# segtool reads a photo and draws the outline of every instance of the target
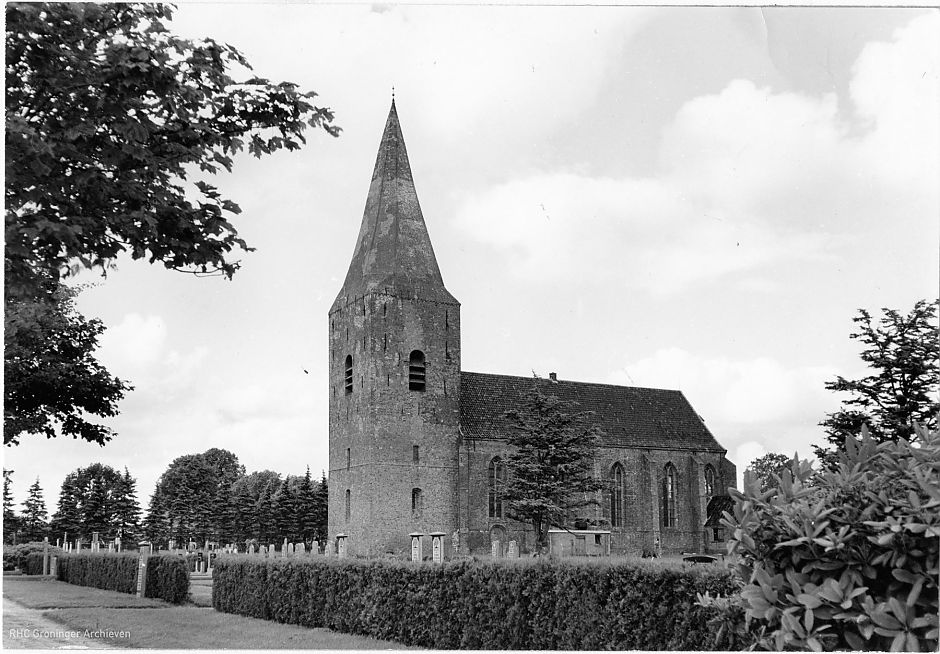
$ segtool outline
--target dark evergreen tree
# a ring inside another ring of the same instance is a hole
[[[123,480],[121,474],[109,466],[98,463],[94,463],[85,468],[80,468],[67,475],[61,486],[57,508],[52,520],[52,527],[54,536],[71,540],[80,537],[89,540],[94,532],[98,532],[101,540],[113,539],[118,533],[119,526],[116,520],[118,499],[122,491]]]
[[[840,376],[825,385],[828,390],[849,394],[840,411],[829,415],[821,424],[826,430],[827,447],[814,446],[815,454],[828,466],[835,465],[835,453],[844,450],[846,436],[858,440],[862,425],[867,425],[870,435],[878,442],[916,439],[915,422],[931,430],[936,428],[940,403],[937,396],[940,391],[940,345],[937,334],[937,309],[939,301],[929,302],[922,300],[917,302],[909,314],[904,315],[893,309],[882,309],[883,314],[877,324],[869,312],[861,308],[853,320],[858,330],[849,336],[864,345],[860,357],[872,370],[871,375],[851,381]]]
[[[283,538],[287,538],[289,542],[295,542],[297,538],[297,522],[298,506],[296,494],[292,488],[291,477],[285,477],[281,484],[272,496],[272,510],[276,541],[281,542]]]
[[[316,517],[315,513],[316,507],[316,488],[312,480],[309,466],[307,466],[304,477],[299,482],[297,490],[297,503],[295,528],[298,538],[305,542],[309,542],[315,537]]]
[[[171,525],[168,512],[164,507],[164,503],[158,487],[151,496],[143,523],[142,527],[144,537],[155,546],[167,548],[171,530]]]
[[[530,390],[523,396],[522,405],[518,410],[506,411],[505,416],[512,428],[506,439],[513,450],[507,458],[506,501],[509,517],[532,526],[537,538],[536,549],[541,552],[547,545],[549,526],[563,527],[584,507],[595,504],[594,493],[605,486],[593,476],[594,455],[602,431],[592,424],[593,413],[577,410],[577,403],[564,401],[543,391],[548,384],[536,376]]]
[[[258,540],[263,543],[268,543],[277,537],[276,530],[276,521],[274,513],[273,496],[280,484],[279,479],[273,479],[264,486],[259,494],[256,504],[256,511],[258,526]]]
[[[230,490],[233,484],[245,471],[234,454],[226,450],[214,448],[200,454],[186,455],[174,460],[158,480],[155,493],[160,498],[159,509],[164,513],[168,530],[164,538],[172,538],[182,545],[192,540],[201,546],[206,540],[219,541],[232,529],[226,522],[229,516]]]
[[[12,544],[16,542],[16,538],[20,528],[20,519],[15,510],[14,505],[14,500],[11,487],[13,470],[3,469],[3,531],[5,544]]]
[[[29,489],[27,498],[23,503],[22,523],[23,535],[26,540],[33,541],[39,541],[48,535],[47,511],[38,477]]]
[[[325,471],[321,471],[321,479],[317,486],[315,497],[315,502],[313,511],[314,539],[320,542],[326,541],[328,537],[328,517],[329,497],[328,480]]]
[[[126,467],[121,478],[114,499],[114,531],[121,537],[123,545],[135,544],[140,538],[140,517],[141,511],[136,492],[136,482]]]

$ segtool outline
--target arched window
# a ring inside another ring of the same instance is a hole
[[[426,386],[426,375],[425,356],[423,352],[419,350],[413,350],[409,357],[409,390],[416,391],[424,391]]]
[[[423,509],[423,496],[421,488],[414,488],[411,495],[412,509],[412,515],[413,519],[419,519],[422,517]]]
[[[624,476],[623,467],[619,462],[614,464],[611,473],[610,512],[611,527],[623,527],[623,498]]]
[[[498,456],[490,461],[488,472],[488,484],[489,518],[504,518],[503,503],[503,498],[506,476],[506,469],[504,464]]]
[[[345,492],[345,519],[348,523],[351,515],[351,492],[349,488]]]
[[[664,470],[662,481],[661,495],[662,509],[661,517],[662,527],[667,528],[675,528],[677,524],[676,513],[677,477],[675,468],[671,463],[667,463]]]
[[[704,470],[705,490],[705,496],[706,502],[712,498],[716,493],[717,480],[716,479],[716,473],[714,467],[707,463]]]
[[[351,355],[347,355],[345,362],[345,375],[344,377],[345,393],[350,395],[353,391],[353,360]]]

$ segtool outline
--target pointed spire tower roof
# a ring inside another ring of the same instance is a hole
[[[333,306],[351,301],[369,292],[384,291],[403,297],[412,297],[456,304],[456,300],[445,288],[418,200],[395,104],[393,97],[377,157],[356,246],[344,284]]]

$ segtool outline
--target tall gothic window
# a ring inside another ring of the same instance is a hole
[[[489,510],[488,514],[490,518],[504,518],[503,503],[503,499],[506,477],[506,469],[504,464],[498,456],[490,461],[488,472],[488,488]]]
[[[344,377],[345,393],[350,395],[353,391],[353,360],[351,355],[347,355],[345,362],[345,373]]]
[[[411,497],[412,507],[412,515],[413,519],[419,519],[422,517],[423,509],[423,496],[421,488],[413,488]]]
[[[705,484],[705,490],[706,502],[716,495],[716,475],[714,467],[709,464],[706,465],[704,470]]]
[[[351,492],[349,488],[345,492],[345,519],[348,523],[351,515]]]
[[[426,375],[425,356],[423,352],[419,350],[413,350],[409,357],[409,390],[416,391],[424,391],[426,384]]]
[[[661,497],[662,506],[661,517],[662,528],[675,528],[677,524],[676,513],[677,477],[675,468],[671,463],[667,463],[665,467],[662,480]]]
[[[624,476],[623,467],[619,462],[614,464],[611,473],[610,512],[610,519],[612,527],[623,527],[623,514]]]

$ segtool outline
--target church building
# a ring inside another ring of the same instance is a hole
[[[708,502],[735,484],[736,468],[680,391],[577,382],[551,377],[536,383],[532,378],[462,371],[461,366],[460,304],[445,287],[417,197],[394,99],[380,144],[356,246],[345,281],[329,312],[329,539],[343,535],[348,555],[377,556],[410,552],[410,533],[443,532],[462,554],[491,552],[491,542],[516,540],[522,552],[531,551],[535,543],[532,529],[508,519],[505,491],[508,423],[503,412],[520,406],[522,396],[535,383],[544,384],[543,393],[578,403],[578,410],[594,412],[594,423],[605,432],[594,460],[595,474],[610,484],[584,518],[610,532],[611,553],[703,551],[717,536],[705,528]]]

